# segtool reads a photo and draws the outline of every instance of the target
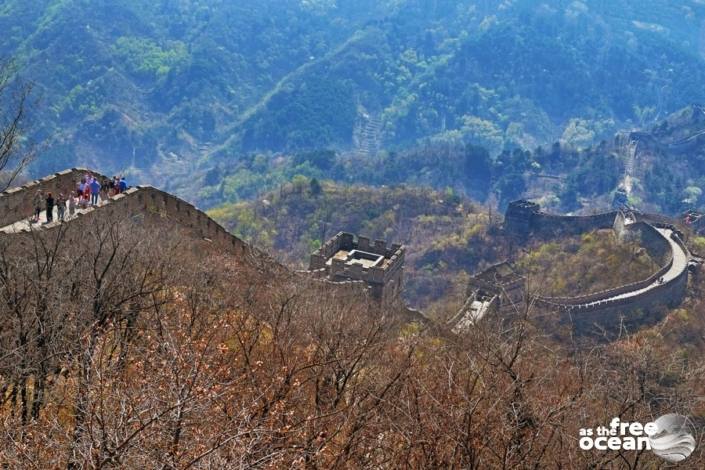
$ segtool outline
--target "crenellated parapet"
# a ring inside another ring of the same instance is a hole
[[[659,264],[660,268],[643,280],[613,287],[604,291],[572,297],[548,297],[526,292],[526,279],[514,270],[511,263],[505,262],[491,267],[471,278],[468,290],[469,299],[481,294],[499,297],[500,311],[509,312],[522,302],[546,310],[560,312],[563,320],[569,320],[579,329],[593,328],[596,324],[608,329],[620,327],[627,315],[635,311],[652,312],[663,306],[674,307],[683,302],[686,292],[691,254],[682,239],[683,235],[674,225],[670,219],[660,215],[618,211],[588,216],[564,216],[541,213],[539,205],[526,201],[519,201],[510,204],[505,221],[505,229],[522,239],[533,235],[546,238],[583,233],[598,229],[612,228],[620,240],[637,243]],[[458,315],[457,322],[467,321],[468,315]]]
[[[17,187],[12,188],[0,193],[0,228],[15,222],[31,216],[33,212],[33,198],[37,191],[47,192],[51,192],[56,196],[61,193],[68,194],[68,192],[75,190],[77,184],[83,176],[90,175],[101,178],[106,177],[94,171],[83,168],[73,168],[53,174]]]
[[[567,216],[563,215],[550,214],[542,211],[539,204],[525,200],[518,200],[510,203],[505,213],[504,229],[506,233],[519,239],[524,240],[530,237],[549,238],[559,236],[566,236],[577,235],[599,229],[611,228],[618,212],[614,211],[590,215]]]
[[[311,255],[309,272],[323,272],[325,277],[332,282],[346,282],[352,280],[363,281],[369,286],[373,297],[382,300],[387,300],[395,298],[399,295],[403,282],[403,269],[405,254],[405,248],[399,244],[388,244],[382,240],[373,241],[363,236],[356,237],[351,233],[340,232],[324,243],[316,252]]]
[[[152,186],[135,186],[122,193],[100,201],[98,205],[79,210],[75,215],[65,220],[41,224],[29,224],[28,219],[33,213],[34,196],[37,190],[59,193],[72,191],[81,178],[89,174],[101,178],[105,176],[86,169],[78,168],[58,173],[0,194],[0,205],[3,209],[0,230],[0,240],[11,247],[30,247],[40,238],[54,234],[63,228],[62,237],[68,243],[79,243],[86,232],[86,227],[127,223],[149,231],[155,227],[167,226],[169,230],[195,241],[191,246],[199,253],[212,247],[258,265],[265,263],[272,269],[287,270],[266,254],[249,245],[229,232],[205,213],[190,203]],[[286,272],[296,278],[299,283],[322,289],[326,296],[363,300],[385,301],[397,298],[402,286],[405,249],[401,246],[341,232],[321,247],[311,258],[311,270],[304,272]],[[348,263],[330,260],[342,250],[347,250]]]
[[[230,233],[205,213],[191,204],[175,196],[150,186],[137,186],[129,189],[123,193],[111,197],[97,206],[80,211],[74,219],[63,222],[57,220],[48,224],[36,225],[18,230],[11,225],[0,230],[5,237],[20,239],[51,231],[63,225],[74,226],[129,219],[134,221],[141,218],[148,218],[157,223],[161,221],[173,223],[181,229],[189,232],[191,236],[213,244],[233,254],[242,255],[250,254],[253,250],[244,242]],[[43,189],[62,186],[77,176],[85,174],[86,170],[81,169],[66,173],[56,180],[40,180]],[[5,219],[10,225],[20,219],[25,215],[20,212],[13,214],[4,214]],[[10,193],[15,195],[23,191],[36,190],[40,185],[33,185]]]

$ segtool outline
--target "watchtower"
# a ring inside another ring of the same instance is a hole
[[[310,271],[320,271],[329,280],[333,282],[341,282],[353,280],[364,281],[370,288],[372,297],[382,302],[386,302],[397,298],[401,292],[403,281],[403,268],[406,248],[399,244],[388,245],[384,240],[376,240],[372,243],[368,237],[358,236],[357,240],[352,233],[340,232],[325,243],[321,248],[311,255],[310,266]]]
[[[540,210],[540,205],[536,203],[525,200],[518,200],[510,203],[505,213],[505,218],[504,227],[507,232],[521,238],[525,238],[530,234],[532,227],[532,219]]]

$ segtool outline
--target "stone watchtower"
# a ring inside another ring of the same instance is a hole
[[[505,218],[504,227],[507,232],[520,238],[527,238],[532,229],[532,219],[540,210],[540,205],[536,203],[525,200],[519,200],[510,203],[505,213]]]
[[[385,302],[396,299],[400,294],[403,283],[403,269],[405,253],[405,249],[402,245],[396,244],[389,246],[385,241],[377,240],[372,243],[369,238],[360,236],[356,240],[353,234],[340,232],[324,244],[321,248],[311,255],[310,266],[310,271],[321,271],[327,279],[333,282],[343,282],[352,280],[363,281],[369,286],[373,298]]]

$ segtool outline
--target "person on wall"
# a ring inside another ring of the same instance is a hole
[[[33,223],[39,223],[40,219],[40,216],[44,202],[44,198],[41,190],[38,190],[35,195],[34,200],[34,216]]]
[[[91,189],[90,184],[86,183],[83,190],[82,199],[82,207],[87,207],[91,198]]]
[[[73,217],[75,213],[77,204],[77,199],[75,195],[71,194],[69,197],[68,201],[68,205],[69,217]]]
[[[53,213],[54,209],[55,201],[51,192],[47,192],[46,205],[46,222],[47,224],[53,222]]]
[[[58,214],[58,218],[62,223],[65,219],[66,202],[66,198],[63,193],[60,193],[56,201]]]
[[[98,204],[99,197],[101,189],[101,185],[99,181],[98,180],[94,178],[90,184],[91,200],[91,205],[94,206]]]
[[[110,179],[108,178],[101,178],[101,199],[108,199],[110,196]]]

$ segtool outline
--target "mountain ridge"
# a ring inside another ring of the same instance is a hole
[[[330,147],[340,151],[357,150],[353,137],[358,117],[367,113],[380,120],[380,144],[389,149],[413,146],[427,138],[486,146],[492,154],[513,146],[531,148],[560,140],[586,146],[625,127],[648,124],[690,102],[705,102],[703,92],[689,85],[705,75],[697,24],[705,15],[703,7],[693,2],[680,9],[650,1],[646,6],[623,0],[618,4],[548,1],[539,8],[527,1],[470,3],[442,1],[367,2],[348,5],[337,2],[258,2],[242,0],[233,5],[216,0],[175,5],[134,0],[118,5],[102,1],[91,6],[79,0],[12,1],[0,9],[0,24],[10,32],[0,42],[0,54],[17,59],[24,76],[34,79],[44,103],[37,111],[33,139],[48,142],[48,157],[33,167],[37,175],[76,165],[99,166],[112,173],[129,171],[136,177],[159,183],[197,171],[205,171],[222,162],[233,162],[249,151],[275,152]],[[567,106],[568,98],[578,99],[578,105]]]

